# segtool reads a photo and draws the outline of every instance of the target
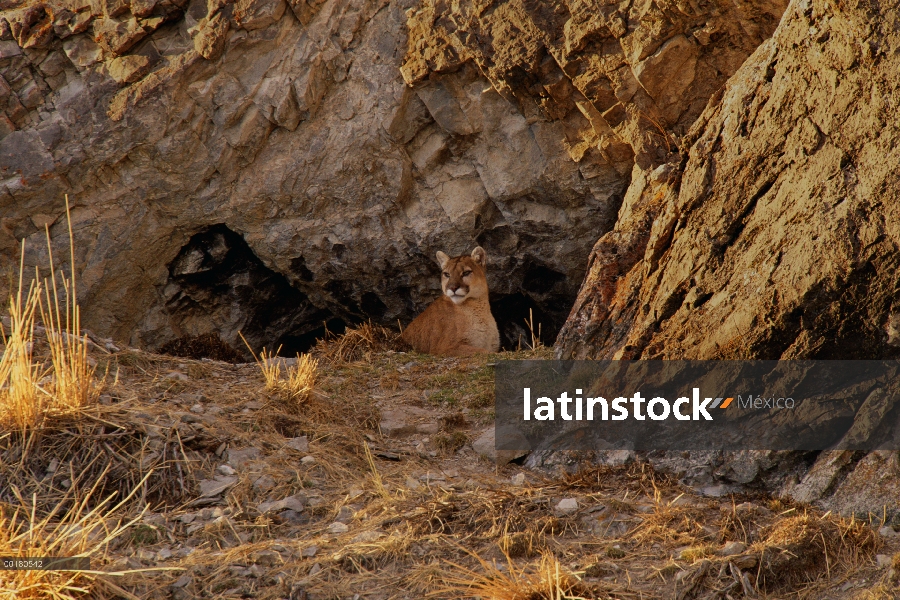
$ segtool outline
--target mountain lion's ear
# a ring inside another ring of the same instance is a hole
[[[441,251],[437,251],[436,254],[437,259],[440,266],[442,270],[450,259],[448,255]]]
[[[487,259],[486,253],[482,247],[478,246],[472,251],[471,255],[475,262],[482,266],[482,267],[486,267]]]

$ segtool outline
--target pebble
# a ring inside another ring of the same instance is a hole
[[[200,404],[194,404],[194,405],[190,407],[190,412],[197,414],[202,414],[205,412],[205,408]]]
[[[301,553],[301,557],[309,558],[313,557],[317,554],[318,550],[318,546],[314,545],[302,549]]]
[[[227,476],[231,476],[236,474],[236,470],[230,466],[226,464],[222,464],[217,467],[217,471],[221,474]]]
[[[353,518],[354,512],[351,508],[347,506],[340,507],[340,509],[336,518],[336,521],[342,523],[347,523]]]
[[[892,557],[888,555],[883,554],[879,554],[875,556],[876,560],[876,563],[879,568],[886,568],[891,566],[892,562]]]
[[[350,529],[345,523],[337,522],[333,522],[328,528],[329,533],[337,535],[345,533]]]
[[[309,444],[307,436],[299,436],[291,439],[286,442],[285,447],[301,452],[309,452]]]
[[[313,456],[309,455],[308,455],[304,457],[303,457],[300,462],[305,465],[310,465],[315,464],[316,460]]]
[[[270,490],[275,487],[275,481],[271,476],[267,475],[262,475],[254,481],[253,486],[252,486],[255,490],[264,492]]]
[[[412,477],[406,477],[405,485],[409,490],[416,491],[420,490],[422,486],[417,480]]]
[[[878,531],[881,536],[885,538],[892,538],[900,536],[900,532],[895,531],[891,526],[882,526]]]
[[[322,568],[319,563],[315,563],[311,568],[309,572],[310,577],[311,576],[316,574],[322,570]]]
[[[523,486],[525,483],[525,473],[519,473],[515,475],[511,478],[512,484],[516,486]]]
[[[738,555],[742,553],[746,550],[746,544],[739,541],[731,541],[726,544],[716,552],[717,555],[725,557]]]
[[[561,514],[566,515],[575,513],[578,509],[578,504],[576,498],[566,498],[561,500],[556,506],[556,511]]]

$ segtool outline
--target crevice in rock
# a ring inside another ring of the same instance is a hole
[[[241,333],[256,353],[265,347],[273,351],[279,348],[282,355],[291,355],[308,350],[325,332],[326,323],[329,331],[342,331],[346,324],[329,311],[315,306],[304,293],[291,286],[285,277],[264,265],[241,236],[222,224],[216,224],[193,235],[170,264],[166,308],[173,330],[185,339],[204,334],[217,334],[225,344],[249,359],[249,352],[240,338]]]
[[[540,328],[540,340],[545,345],[551,345],[562,325],[562,321],[554,318],[542,309],[535,300],[522,292],[500,296],[491,301],[491,310],[497,323],[502,350],[516,350],[520,348],[528,348],[531,344],[531,333],[527,324],[530,317],[534,332],[534,336],[538,335]]]

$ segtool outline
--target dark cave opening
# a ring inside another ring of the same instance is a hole
[[[515,293],[502,296],[491,301],[491,310],[497,324],[500,335],[501,349],[512,351],[531,347],[532,339],[532,332],[528,324],[533,326],[533,334],[545,345],[552,345],[561,325],[539,306],[537,302],[523,293]]]
[[[203,345],[195,343],[196,336],[216,334],[222,342],[246,359],[252,358],[241,338],[242,334],[256,354],[264,348],[290,356],[309,350],[318,338],[324,336],[326,327],[332,332],[343,331],[345,323],[330,312],[312,304],[306,294],[292,286],[286,277],[267,267],[254,253],[242,236],[220,223],[194,234],[168,266],[169,274],[166,308],[173,329],[184,334],[162,345],[160,351],[204,353]]]

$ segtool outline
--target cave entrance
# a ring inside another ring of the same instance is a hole
[[[222,224],[217,224],[193,235],[170,264],[165,307],[172,331],[183,333],[161,345],[160,350],[185,355],[193,340],[204,335],[207,340],[217,336],[222,343],[247,360],[253,358],[241,338],[242,334],[257,355],[263,348],[273,352],[280,347],[280,354],[290,356],[307,351],[328,331],[341,333],[347,324],[329,311],[313,305],[306,294],[292,286],[286,277],[267,267],[254,253],[242,236]],[[194,354],[203,354],[203,346],[195,344]]]
[[[500,335],[501,350],[510,351],[529,348],[532,343],[532,327],[534,336],[545,345],[552,345],[562,324],[541,308],[537,302],[523,293],[514,293],[502,296],[491,302],[491,311],[496,321]]]

